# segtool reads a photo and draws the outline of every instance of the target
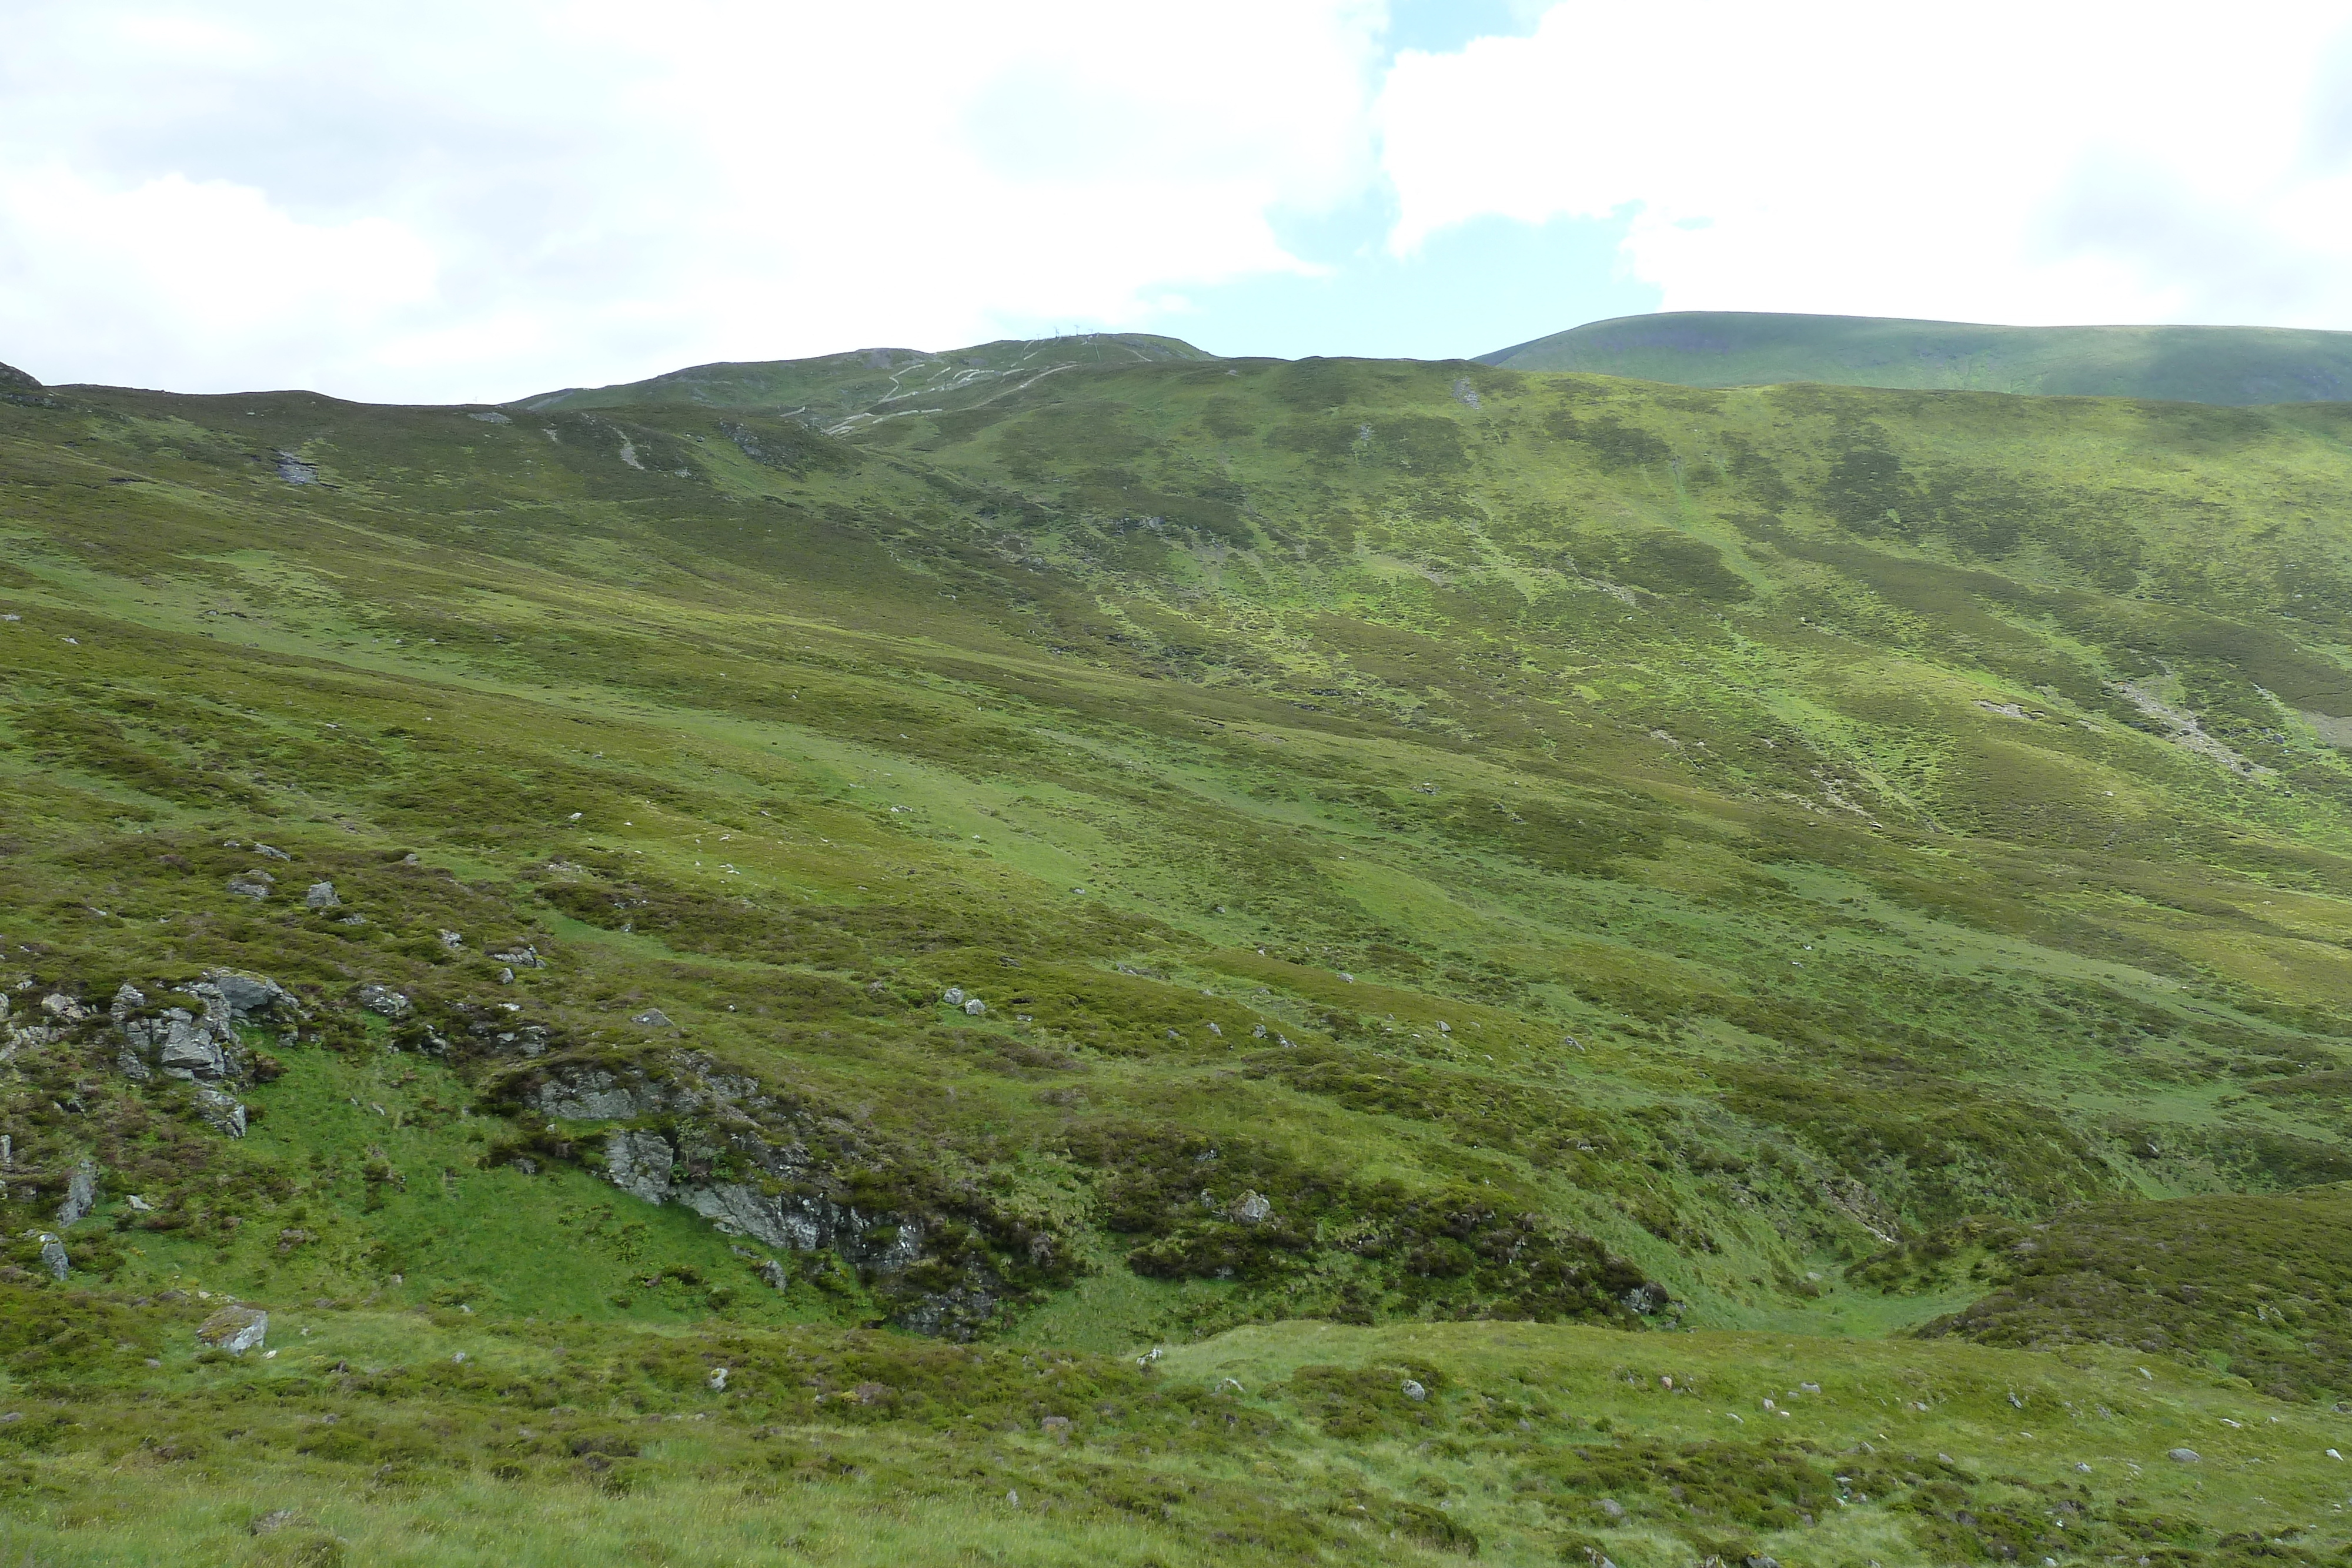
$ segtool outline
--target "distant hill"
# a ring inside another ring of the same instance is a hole
[[[1032,340],[1008,340],[934,353],[900,348],[873,348],[810,359],[708,364],[672,371],[640,382],[591,389],[569,389],[520,400],[518,405],[536,412],[677,402],[791,417],[845,433],[873,420],[900,413],[962,408],[1071,366],[1136,364],[1213,358],[1181,340],[1143,334],[1097,333]]]
[[[1662,313],[1598,321],[1478,357],[1484,364],[1530,371],[1583,371],[1701,387],[1810,382],[1896,389],[1958,389],[2046,395],[2094,395],[2239,405],[2352,400],[2352,332],[2217,326],[2013,327],[1880,318],[1725,311]]]

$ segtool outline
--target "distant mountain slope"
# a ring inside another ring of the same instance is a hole
[[[1074,366],[1206,360],[1213,357],[1180,340],[1150,335],[1097,333],[1034,340],[1008,340],[935,353],[898,348],[874,348],[803,360],[715,363],[679,370],[639,382],[592,389],[567,389],[522,400],[518,405],[537,412],[670,402],[737,409],[800,419],[843,433],[892,413],[965,407],[1046,374]]]
[[[1723,311],[1664,313],[1598,321],[1479,357],[1482,363],[1528,371],[1582,371],[1692,386],[1720,387],[1801,382],[1896,389],[1958,389],[2047,395],[2094,395],[2238,405],[2352,400],[2352,332],[2212,326],[2100,326],[2030,328],[1877,318]]]

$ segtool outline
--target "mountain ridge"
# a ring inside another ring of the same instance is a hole
[[[1477,356],[1479,362],[1527,371],[1615,374],[1675,384],[1715,387],[1804,382],[1904,390],[1974,390],[2035,395],[2119,396],[2238,406],[2352,398],[2352,333],[2310,329],[2205,326],[2083,326],[2032,328],[1897,319],[1730,311],[1685,311],[1610,319]]]

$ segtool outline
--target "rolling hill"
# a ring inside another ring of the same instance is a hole
[[[1739,312],[1669,312],[1595,322],[1482,356],[1479,362],[1527,371],[1577,371],[1707,388],[1801,382],[1913,390],[1964,390],[2039,395],[2111,396],[2235,406],[2352,399],[2352,332],[2208,326],[2092,326],[2031,328],[1874,318]]]
[[[1796,385],[1708,390],[1455,362],[1216,360],[1108,340],[1081,361],[1062,342],[660,377],[617,400],[437,408],[28,385],[0,396],[0,1549],[62,1562],[1364,1562],[1923,1563],[1980,1561],[2331,1562],[2346,1549],[2352,1148],[2352,412]]]

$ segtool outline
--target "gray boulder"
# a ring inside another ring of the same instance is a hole
[[[253,869],[229,878],[225,885],[231,894],[265,901],[274,891],[275,880],[264,870]]]
[[[2174,1461],[2186,1464],[2201,1463],[2201,1456],[2195,1450],[2184,1447],[2168,1449],[2167,1457]]]
[[[282,862],[290,862],[293,857],[286,852],[257,841],[250,846],[254,851],[266,858]]]
[[[305,905],[312,910],[340,907],[340,901],[332,881],[320,881],[310,885],[305,893]]]
[[[650,1008],[631,1018],[631,1022],[641,1027],[651,1029],[663,1029],[674,1027],[671,1019],[657,1008]]]
[[[247,972],[218,968],[204,971],[200,983],[191,993],[205,998],[206,986],[217,992],[232,1025],[244,1024],[262,1016],[288,1021],[300,1015],[302,1009],[297,998],[271,977]]]
[[[172,1009],[150,1030],[151,1038],[159,1031],[157,1062],[164,1075],[187,1080],[215,1080],[227,1075],[228,1064],[222,1042],[209,1020],[197,1020],[184,1009]]]
[[[233,1304],[219,1309],[205,1319],[195,1331],[198,1340],[208,1345],[237,1355],[264,1343],[268,1324],[268,1312],[250,1307]]]
[[[44,1233],[39,1237],[39,1252],[42,1262],[55,1280],[61,1281],[67,1279],[70,1269],[69,1258],[65,1248],[56,1236]]]
[[[544,958],[537,953],[534,946],[523,945],[512,951],[493,953],[489,956],[495,960],[516,968],[543,968],[547,967]]]
[[[94,1159],[85,1157],[76,1166],[68,1177],[67,1197],[57,1211],[57,1222],[61,1228],[69,1228],[89,1214],[96,1205],[98,1167]]]
[[[1271,1217],[1273,1211],[1270,1200],[1254,1190],[1246,1190],[1228,1209],[1228,1217],[1235,1221],[1253,1225],[1262,1223]]]

